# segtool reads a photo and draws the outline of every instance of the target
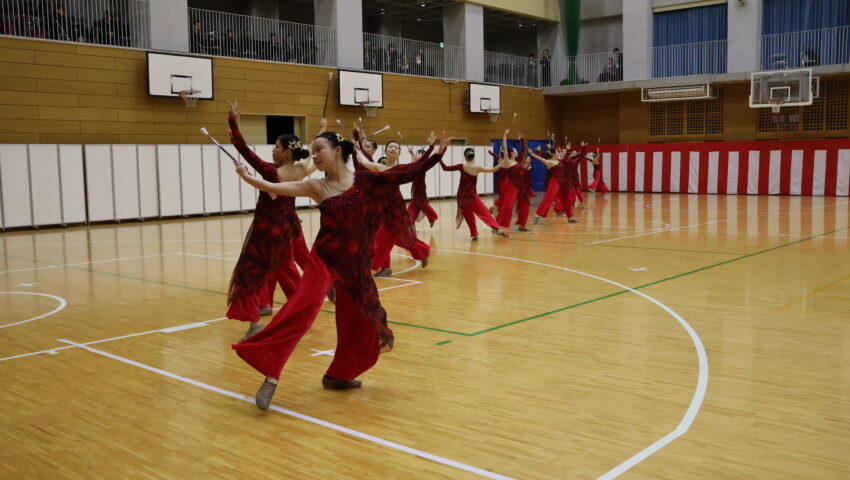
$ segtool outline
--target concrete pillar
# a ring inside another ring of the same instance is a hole
[[[763,69],[760,63],[761,39],[763,7],[763,0],[728,0],[727,13],[727,73],[756,71]]]
[[[340,68],[357,69],[363,69],[363,31],[362,27],[363,19],[362,0],[314,0],[315,22],[316,26],[331,27],[336,29],[337,64]]]
[[[188,9],[187,0],[150,0],[150,26],[149,31],[151,36],[150,49],[178,52],[189,52],[189,40]]]
[[[651,78],[652,68],[652,43],[653,23],[652,0],[629,0],[623,2],[623,45],[624,80],[641,80]]]
[[[444,40],[447,45],[456,45],[464,48],[465,79],[472,81],[484,81],[484,43],[483,6],[463,2],[443,7],[443,22]]]

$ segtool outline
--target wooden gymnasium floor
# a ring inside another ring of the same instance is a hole
[[[330,303],[290,359],[271,411],[261,412],[248,402],[263,379],[232,353],[228,345],[243,334],[243,325],[222,320],[227,283],[251,216],[244,215],[2,234],[0,266],[0,478],[133,478],[454,479],[467,478],[578,479],[617,476],[634,479],[849,478],[850,472],[850,264],[847,198],[821,198],[620,194],[602,198],[591,195],[575,226],[555,217],[510,240],[495,238],[484,229],[479,243],[470,244],[465,226],[453,229],[454,200],[435,202],[441,219],[433,230],[419,224],[421,236],[435,247],[430,267],[423,271],[401,253],[394,257],[395,277],[377,280],[396,335],[396,349],[363,377],[364,389],[348,392],[323,391],[319,382],[336,342]],[[301,211],[309,240],[319,224],[316,211]]]

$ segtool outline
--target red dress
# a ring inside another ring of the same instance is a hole
[[[607,186],[602,178],[602,162],[600,158],[598,165],[594,165],[593,178],[593,182],[588,187],[589,190],[599,191],[604,194],[611,192]]]
[[[478,233],[475,216],[479,216],[485,224],[494,229],[498,229],[498,224],[482,201],[480,199],[477,192],[477,176],[467,173],[463,168],[463,164],[448,166],[440,162],[444,171],[461,171],[461,177],[457,192],[458,216],[463,218],[466,222],[472,237],[477,237]],[[459,229],[461,220],[457,219],[456,224]]]
[[[500,183],[500,196],[497,202],[498,210],[497,223],[508,230],[513,216],[513,211],[519,192],[516,186],[522,184],[522,168],[521,164],[525,157],[527,144],[524,138],[521,141],[521,147],[516,164],[506,170],[502,170],[505,174],[506,180]]]
[[[414,259],[421,260],[428,257],[430,253],[430,246],[417,238],[414,226],[402,195],[397,185],[386,185],[369,194],[377,200],[371,202],[370,207],[376,209],[376,216],[379,220],[379,226],[372,252],[372,270],[379,270],[391,268],[390,254],[393,246],[399,246],[409,251]],[[410,164],[397,165],[385,171],[395,170],[399,172],[404,170],[418,162]],[[359,162],[355,161],[355,171],[368,171]],[[432,151],[433,146],[419,161],[428,161],[427,154]],[[360,142],[359,135],[355,130],[354,135],[355,141]],[[366,154],[368,160],[372,161],[371,155]]]
[[[295,212],[295,198],[280,196],[273,200],[268,193],[260,192],[253,220],[243,245],[242,251],[233,272],[228,291],[228,306],[227,318],[245,321],[258,321],[260,304],[265,304],[267,283],[272,280],[279,282],[287,297],[292,297],[299,283],[300,275],[295,267],[291,245],[293,240],[303,235],[298,217]],[[247,146],[238,128],[235,116],[231,114],[228,120],[233,138],[233,143],[243,158],[267,181],[274,182],[279,181],[276,165],[262,160]]]
[[[438,218],[436,211],[430,206],[427,191],[425,172],[419,175],[411,184],[412,198],[408,207],[408,211],[412,221],[415,222],[421,220],[421,216],[425,216],[432,225]],[[422,156],[426,158],[434,147],[432,145],[427,152]]]
[[[262,331],[243,343],[231,345],[240,357],[264,375],[278,379],[286,362],[300,339],[312,325],[332,283],[337,291],[336,318],[338,341],[333,361],[326,374],[337,379],[352,380],[374,365],[382,348],[392,347],[394,338],[391,330],[387,327],[386,312],[380,302],[376,285],[370,271],[370,253],[380,219],[374,204],[385,200],[376,192],[381,188],[411,182],[417,174],[434,166],[442,156],[435,155],[426,160],[412,164],[409,168],[382,172],[356,171],[354,183],[346,192],[326,198],[320,205],[321,225],[302,282],[302,286],[275,316],[271,323]]]

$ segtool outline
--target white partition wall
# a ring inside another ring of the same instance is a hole
[[[258,192],[236,175],[231,158],[214,145],[71,145],[38,144],[34,145],[0,145],[0,228],[13,228],[74,223],[131,220],[150,218],[251,211],[255,208]],[[445,172],[437,165],[426,174],[426,185],[429,197],[454,197],[460,177],[457,172]],[[463,146],[452,146],[443,157],[446,164],[462,163]],[[265,161],[271,160],[273,145],[254,145],[253,150]],[[492,174],[479,177],[479,193],[492,192]],[[475,147],[478,164],[487,165],[486,147]],[[316,207],[315,203],[309,198],[297,198],[296,207]],[[411,185],[407,184],[400,187],[405,200],[411,200]],[[401,163],[409,163],[412,159],[408,151],[403,150]],[[325,174],[317,170],[310,178],[322,179]],[[379,146],[375,159],[383,157],[383,146]],[[226,149],[234,156],[239,155],[231,144]]]
[[[201,159],[201,145],[182,145],[179,147],[180,165],[181,193],[182,211],[182,215],[195,215],[204,213],[203,173]]]
[[[164,217],[182,215],[181,185],[179,147],[175,145],[157,145],[157,161],[159,192],[159,199],[160,209],[159,216]]]
[[[85,145],[85,172],[88,214],[88,221],[103,221],[115,219],[113,188],[112,161],[112,145]]]
[[[29,183],[28,145],[0,145],[0,175],[3,207],[2,212],[3,228],[19,227],[32,225],[32,214],[31,195]]]
[[[142,218],[148,218],[155,217],[160,215],[157,153],[156,145],[138,145],[137,150],[140,214]]]
[[[116,220],[125,220],[141,218],[139,191],[139,171],[136,145],[112,145],[113,184],[115,204],[114,208]]]
[[[30,145],[29,151],[30,186],[31,190],[33,225],[53,225],[62,224],[60,168],[59,169],[58,145]]]
[[[83,153],[81,145],[58,145],[59,157],[61,189],[62,220],[64,224],[86,222],[85,184],[83,162]]]
[[[220,185],[222,212],[236,212],[241,210],[241,201],[240,194],[242,181],[236,173],[232,160],[222,151],[218,150],[220,181]],[[229,145],[225,147],[235,158],[238,158],[238,153],[233,145]]]
[[[221,179],[220,181],[221,170],[218,157],[219,153],[219,149],[214,145],[204,145],[201,149],[201,158],[203,174],[204,208],[204,212],[209,214],[222,212],[221,195]]]

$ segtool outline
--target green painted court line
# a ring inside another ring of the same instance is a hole
[[[796,244],[842,231],[850,229],[850,226],[791,242],[752,253],[704,267],[679,274],[642,285],[633,288],[637,290],[693,274],[741,260]],[[467,336],[475,336],[539,318],[574,308],[606,299],[629,292],[628,290],[622,290],[611,294],[578,303],[558,309],[493,327],[470,334]]]
[[[442,341],[437,343],[436,345],[440,346],[446,344],[450,343],[453,341],[451,340],[445,340],[447,341]]]
[[[627,246],[621,245],[600,244],[588,245],[578,242],[567,242],[543,240],[526,240],[518,238],[514,236],[514,240],[519,241],[539,243],[544,243],[565,244],[597,247],[620,248],[652,250],[678,252],[700,253],[732,255],[747,255],[743,253],[733,252],[726,252],[708,251],[684,249],[678,249],[654,247]]]

